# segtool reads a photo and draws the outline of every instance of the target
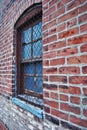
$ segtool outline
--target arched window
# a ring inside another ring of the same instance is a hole
[[[22,99],[25,100],[29,101],[32,105],[33,104],[41,106],[41,103],[36,101],[38,100],[38,101],[42,99],[43,84],[42,73],[42,11],[41,2],[40,4],[36,4],[32,6],[32,7],[25,11],[19,19],[15,26],[16,34],[16,48],[17,73],[17,96]]]

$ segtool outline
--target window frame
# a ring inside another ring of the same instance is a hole
[[[34,91],[33,93],[29,91],[25,91],[24,88],[24,86],[21,81],[22,78],[24,84],[24,79],[23,74],[24,76],[24,70],[22,65],[21,67],[22,62],[21,61],[21,54],[22,50],[21,52],[22,44],[21,40],[22,38],[22,32],[28,28],[32,26],[41,21],[42,23],[42,6],[40,2],[39,4],[37,4],[33,6],[25,12],[24,13],[21,17],[17,22],[15,26],[16,34],[16,57],[17,73],[17,95],[22,94],[25,92],[27,94],[43,99],[43,94],[36,94]],[[26,59],[25,64],[34,62],[36,61],[36,57],[35,59],[31,60],[33,59],[31,59],[27,61]],[[39,14],[39,18],[37,18],[37,20],[33,23],[29,24],[31,23],[28,21],[32,21],[33,17],[35,20],[36,15],[37,17]],[[42,63],[42,57],[38,58],[37,57],[37,61],[41,61]]]

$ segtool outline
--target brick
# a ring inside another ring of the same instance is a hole
[[[45,105],[46,105],[53,108],[58,109],[58,102],[47,100],[45,99],[44,101]]]
[[[78,36],[76,36],[72,38],[68,39],[68,45],[73,45],[76,44],[74,45],[85,43],[83,42],[87,42],[87,35],[85,33],[84,35]]]
[[[50,76],[49,79],[51,82],[61,82],[66,83],[67,81],[67,77],[65,76],[59,76],[55,75],[57,76]]]
[[[58,34],[59,38],[62,39],[60,38],[65,38],[78,34],[78,28],[73,28],[73,29],[66,31],[64,31]]]
[[[54,5],[51,7],[43,13],[44,18],[46,16],[47,16],[56,11],[56,5]]]
[[[80,14],[87,11],[87,4],[86,2],[83,6],[79,7],[79,11],[78,9],[79,13]]]
[[[70,107],[69,104],[64,103],[60,103],[60,109],[66,111],[70,111]]]
[[[50,113],[50,108],[46,106],[45,105],[44,110],[45,112]]]
[[[48,43],[55,42],[57,40],[57,36],[55,35],[53,35],[48,38],[47,39]]]
[[[79,125],[80,126],[87,127],[87,120],[78,118],[74,116],[70,116],[70,121],[74,123],[75,124]]]
[[[54,4],[58,2],[58,0],[53,0],[49,2],[49,5],[50,7],[54,5]]]
[[[63,94],[60,94],[60,101],[68,101],[68,96]]]
[[[48,76],[43,76],[43,80],[46,81],[48,81]]]
[[[87,98],[83,98],[82,100],[82,104],[85,105],[87,105]]]
[[[65,93],[73,94],[80,95],[81,93],[81,91],[79,87],[70,86],[70,87],[60,85],[59,87],[59,91]]]
[[[83,115],[87,117],[87,110],[85,109],[83,109]]]
[[[69,83],[76,84],[81,84],[86,85],[87,83],[87,76],[70,76],[69,79]]]
[[[72,112],[72,113],[80,115],[81,112],[79,107],[71,106],[70,107],[70,112]]]
[[[70,92],[69,91],[69,87],[64,85],[59,85],[59,92],[66,93]]]
[[[62,23],[61,25],[58,25],[57,30],[58,33],[65,30],[66,28],[66,23]]]
[[[71,86],[69,88],[69,93],[71,94],[75,94],[80,95],[81,93],[81,89],[79,87]]]
[[[53,50],[64,47],[66,46],[66,42],[64,41],[60,41],[55,43],[54,43],[48,46],[49,50]]]
[[[76,104],[80,104],[80,98],[78,97],[71,96],[70,98],[70,102]]]
[[[64,120],[68,120],[68,114],[62,112],[58,110],[51,109],[51,114],[57,117],[58,119],[58,117],[64,119]]]
[[[71,20],[67,21],[67,27],[69,28],[75,26],[77,24],[77,20],[78,19],[74,18]]]
[[[78,20],[79,20],[79,24],[84,23],[82,22],[87,22],[87,14],[84,14],[80,16]]]
[[[48,29],[56,25],[56,20],[54,20],[50,22],[49,23],[44,25],[43,27],[43,31]]]
[[[75,10],[68,12],[70,13],[65,14],[62,16],[58,18],[58,22],[61,23],[64,21],[64,22],[68,19],[70,19],[78,15],[78,9],[75,9]]]
[[[67,59],[67,63],[70,64],[78,64],[87,63],[87,55],[83,55],[81,56],[76,56],[68,58]]]
[[[83,94],[86,95],[87,95],[87,88],[83,88]]]
[[[49,98],[49,92],[47,91],[43,91],[43,95],[44,99],[45,97]]]
[[[43,73],[46,74],[56,74],[57,72],[57,68],[43,68]]]
[[[87,52],[87,42],[86,44],[81,46],[81,49],[80,47],[81,52]]]
[[[56,51],[52,52],[47,52],[43,54],[43,58],[45,59],[48,58],[46,59],[56,57],[57,53]]]
[[[62,51],[62,49],[58,51],[57,52],[57,56],[66,56],[78,53],[78,49],[76,48],[67,48],[63,49]]]
[[[59,69],[59,73],[62,74],[80,74],[80,68],[78,67],[73,67],[69,66],[67,67],[60,67]]]
[[[49,35],[55,34],[57,29],[56,28],[55,26],[49,29]]]
[[[67,5],[67,10],[69,10],[73,9],[73,8],[78,6],[80,3],[80,1],[79,0],[77,1],[73,1]]]
[[[80,32],[83,33],[81,32],[86,32],[87,30],[87,24],[83,24],[85,25],[81,25],[80,28]]]
[[[71,112],[76,114],[80,114],[80,108],[78,107],[71,106],[68,104],[64,103],[60,103],[60,108],[61,110]]]
[[[87,74],[87,66],[83,66],[82,69],[83,74]]]
[[[65,63],[65,59],[63,58],[60,58],[56,59],[50,60],[50,64],[51,66],[58,65],[63,65]]]
[[[62,7],[62,8],[53,13],[49,15],[49,20],[56,19],[54,18],[58,17],[65,12],[65,7]]]
[[[43,47],[43,52],[49,51],[48,50],[48,45]]]
[[[53,92],[50,93],[50,98],[58,100],[58,94]]]
[[[44,60],[43,62],[43,66],[49,66],[49,60]]]

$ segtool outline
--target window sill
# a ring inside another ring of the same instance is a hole
[[[26,110],[36,116],[41,119],[43,118],[43,110],[42,110],[39,108],[38,108],[26,103],[26,102],[21,100],[17,98],[12,98],[12,103],[13,103],[22,108],[25,110]]]

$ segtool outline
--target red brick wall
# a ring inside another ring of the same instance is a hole
[[[61,1],[55,0],[43,0],[43,65],[44,87],[44,93],[43,91],[45,107],[44,109],[47,116],[54,117],[59,120],[62,121],[67,122],[74,125],[74,126],[83,127],[87,127],[87,11],[87,1],[85,0],[59,0]]]
[[[48,119],[52,121],[56,119],[58,121],[64,126],[71,128],[71,125],[77,127],[81,130],[80,128],[87,128],[87,0],[42,0],[42,5],[43,17],[42,15],[43,23],[43,82],[44,86],[43,91],[44,103],[45,119]],[[0,93],[7,96],[14,95],[16,87],[16,68],[15,64],[16,64],[15,46],[14,30],[14,26],[18,19],[25,10],[35,3],[41,2],[41,0],[6,0],[3,9],[3,14],[0,33]]]

